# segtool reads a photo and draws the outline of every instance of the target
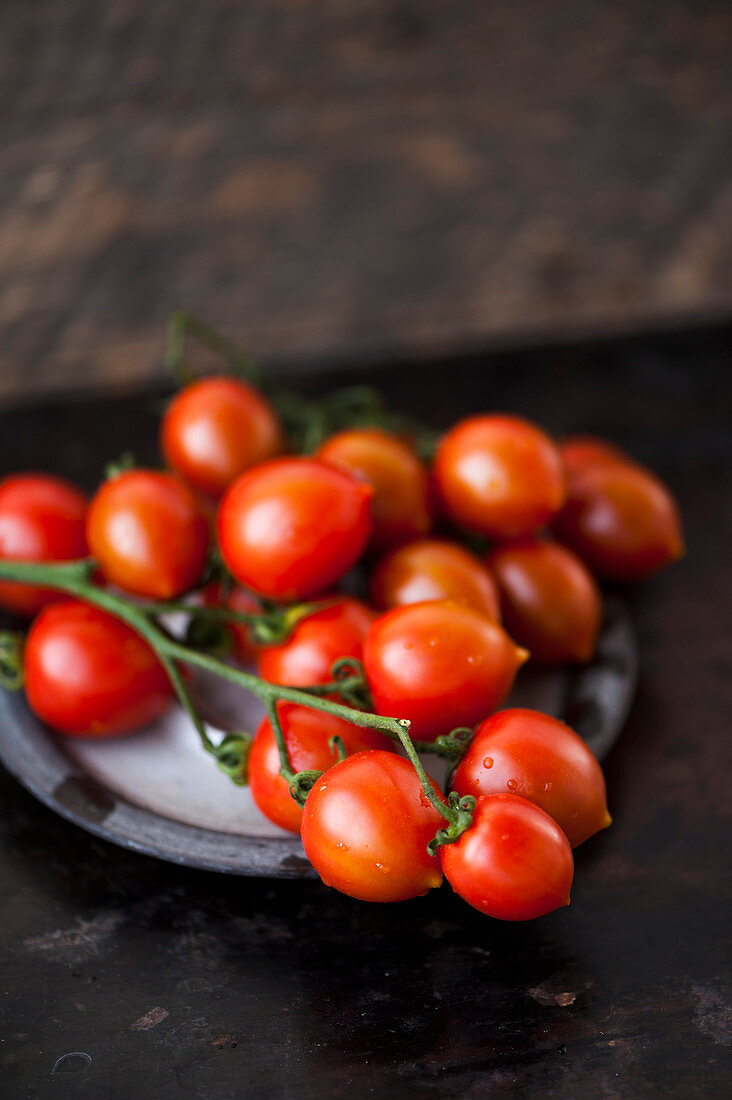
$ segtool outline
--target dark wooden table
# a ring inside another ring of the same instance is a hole
[[[572,907],[525,926],[501,924],[478,915],[445,890],[392,907],[368,907],[312,883],[233,879],[176,868],[100,843],[51,814],[5,775],[0,778],[0,868],[3,1010],[0,1093],[13,1098],[238,1100],[242,1097],[495,1097],[720,1098],[732,1095],[730,992],[726,971],[730,910],[729,842],[730,602],[732,423],[728,329],[482,358],[384,372],[380,378],[395,404],[445,423],[464,410],[490,406],[519,410],[562,432],[584,428],[607,434],[661,471],[680,498],[688,535],[689,557],[631,597],[643,655],[640,689],[629,723],[606,766],[614,826],[579,850]],[[153,394],[132,399],[37,407],[0,416],[0,472],[28,466],[54,468],[92,485],[102,462],[132,444],[144,460],[155,458]]]
[[[0,87],[0,394],[127,384],[159,375],[162,331],[169,311],[179,306],[199,311],[267,360],[289,365],[402,357],[427,350],[495,347],[581,332],[627,331],[645,325],[731,316],[732,308],[732,8],[727,0],[531,0],[492,2],[476,0],[103,0],[2,0]]]

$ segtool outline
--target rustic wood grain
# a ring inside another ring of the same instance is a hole
[[[601,331],[730,314],[732,302],[732,7],[724,0],[615,0],[527,0],[514,4],[448,0],[325,0],[206,0],[5,0],[0,7],[0,146],[0,394],[9,395],[71,386],[127,384],[159,374],[163,322],[174,305],[196,309],[267,360],[290,364],[361,360],[437,348],[485,346],[591,329]]]

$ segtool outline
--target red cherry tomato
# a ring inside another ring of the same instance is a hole
[[[370,510],[371,487],[343,472],[318,461],[304,458],[283,458],[264,464],[242,474],[227,491],[220,508],[218,525],[220,549],[226,565],[240,583],[266,596],[281,599],[299,599],[323,592],[355,563],[363,551],[371,530]]]
[[[456,543],[445,540],[427,539],[413,542],[392,551],[381,560],[375,569],[371,581],[372,598],[378,607],[387,608],[432,600],[448,599],[472,607],[494,621],[500,621],[498,590],[489,570],[471,553]]]
[[[426,534],[431,526],[427,472],[411,445],[398,437],[376,428],[357,428],[343,431],[332,436],[321,446],[316,455],[320,460],[349,472],[372,485],[374,492],[372,503],[372,515],[374,526],[371,543],[374,548],[386,548]]]
[[[224,607],[232,611],[258,614],[262,611],[260,603],[254,595],[237,586],[232,587],[224,599],[220,583],[215,582],[207,585],[203,591],[203,602],[205,606],[216,607]],[[251,636],[250,629],[247,625],[227,621],[226,626],[230,631],[233,643],[233,654],[242,663],[250,663],[254,658],[257,651],[257,646]]]
[[[520,644],[530,650],[532,662],[546,665],[589,661],[594,653],[602,612],[600,592],[593,578],[584,565],[571,551],[557,543],[529,539],[499,547],[489,554],[487,561],[500,587],[503,622],[510,635]]]
[[[258,654],[259,675],[270,682],[293,686],[328,683],[332,679],[331,668],[340,657],[353,657],[361,660],[364,639],[376,614],[359,601],[348,597],[340,597],[331,604],[301,620],[283,644],[260,647]]]
[[[91,553],[97,560],[106,578],[120,588],[140,596],[163,600],[175,597],[193,586],[200,578],[204,570],[208,546],[208,526],[190,490],[174,475],[151,470],[135,469],[113,477],[102,485],[91,503],[87,516],[87,537]]]
[[[478,798],[472,824],[456,842],[440,848],[442,868],[453,889],[468,903],[483,913],[502,920],[515,921],[533,919],[568,904],[574,869],[572,851],[565,835],[552,818],[537,806],[521,797],[508,794]]]
[[[11,560],[54,561],[69,560],[86,557],[85,519],[88,499],[71,484],[54,476],[32,473],[24,473],[9,476],[0,481],[0,559]],[[19,583],[1,582],[0,587],[0,605],[20,615],[32,616],[47,604],[65,598],[52,590]]]
[[[25,646],[25,687],[29,705],[39,718],[57,731],[79,737],[98,738],[127,732],[149,722],[164,712],[170,703],[172,690],[164,669],[151,649],[130,627],[97,608],[75,601],[67,601],[46,608],[33,623]]]
[[[679,515],[675,502],[662,482],[649,471],[637,465],[617,463],[589,466],[571,477],[569,499],[554,524],[557,536],[572,548],[597,575],[608,581],[630,582],[642,579],[680,557],[684,548]]]
[[[396,608],[376,620],[369,631],[364,647],[364,666],[378,714],[411,720],[410,735],[419,740],[433,740],[457,727],[471,727],[501,704],[510,689],[518,669],[529,654],[514,644],[502,628],[472,609],[449,601],[431,601]]]
[[[560,453],[566,469],[570,476],[590,466],[603,465],[610,463],[632,463],[633,461],[627,454],[610,442],[588,435],[575,435],[567,438],[558,444]]]
[[[161,446],[167,461],[178,474],[197,491],[219,497],[237,476],[247,468],[273,457],[283,449],[284,443],[278,419],[270,404],[252,387],[232,377],[210,377],[195,382],[182,389],[169,405],[161,424]]]
[[[409,761],[392,753],[373,751],[351,756],[328,771],[315,785],[308,796],[303,816],[301,834],[306,855],[325,884],[358,899],[377,902],[401,901],[424,894],[442,881],[439,858],[427,854],[427,845],[446,822],[423,792],[418,776]]]
[[[612,822],[607,810],[605,780],[599,764],[587,745],[569,726],[550,716],[533,710],[513,708],[492,715],[479,725],[467,751],[453,775],[452,788],[461,795],[484,796],[503,793],[514,793],[538,805],[558,823],[574,848]]]
[[[325,771],[335,765],[339,758],[336,748],[329,747],[329,740],[336,735],[340,736],[349,754],[375,749],[390,751],[390,743],[386,737],[377,731],[357,726],[333,715],[294,704],[278,704],[278,711],[293,771],[318,770]],[[270,722],[266,717],[261,724],[251,746],[247,763],[248,782],[255,804],[265,816],[280,827],[295,833],[299,833],[303,810],[290,795],[288,784],[279,773],[280,765],[279,754]]]
[[[460,421],[441,440],[435,458],[434,471],[437,491],[446,515],[455,523],[490,538],[509,539],[531,534],[547,522],[561,507],[565,498],[565,481],[563,465],[558,449],[549,437],[535,425],[518,417],[506,415],[480,415]]]

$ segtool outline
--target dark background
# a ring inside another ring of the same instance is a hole
[[[467,409],[496,405],[542,419],[555,430],[600,430],[660,471],[679,498],[689,546],[687,558],[629,595],[641,651],[640,689],[628,723],[605,765],[614,825],[578,850],[572,906],[529,924],[505,925],[479,915],[445,889],[398,906],[371,906],[345,898],[316,883],[235,879],[176,868],[101,843],[51,814],[5,774],[0,775],[0,918],[3,930],[0,969],[4,990],[0,1077],[8,1097],[121,1100],[136,1096],[234,1100],[245,1097],[546,1097],[624,1100],[730,1096],[732,1030],[729,940],[732,889],[729,854],[732,588],[728,582],[732,544],[729,328],[388,368],[379,375],[391,403],[441,426]],[[124,398],[38,405],[0,416],[0,469],[31,464],[57,469],[91,486],[103,461],[126,446],[154,461],[156,392]],[[328,383],[320,376],[309,379],[310,390]]]
[[[732,8],[727,0],[479,3],[466,0],[106,0],[5,0],[0,5],[0,474],[27,467],[55,470],[93,489],[104,462],[131,448],[142,462],[157,462],[155,418],[164,390],[161,356],[166,317],[175,306],[196,310],[310,393],[338,380],[375,380],[395,407],[441,427],[468,411],[500,407],[535,418],[556,434],[581,430],[605,434],[658,471],[679,498],[689,546],[686,559],[628,596],[642,653],[639,697],[606,769],[614,826],[579,850],[572,907],[528,925],[504,925],[479,916],[445,890],[400,906],[366,906],[314,884],[234,879],[170,867],[99,842],[50,813],[0,770],[0,1096],[32,1100],[361,1096],[583,1098],[727,1097],[732,1095],[729,872],[731,663],[732,422]]]

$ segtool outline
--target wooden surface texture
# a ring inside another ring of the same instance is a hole
[[[511,344],[588,331],[601,333],[731,315],[732,298],[732,6],[725,0],[581,0],[487,3],[470,0],[206,0],[5,0],[0,7],[0,395],[30,395],[66,387],[127,385],[160,374],[164,319],[178,305],[194,310],[241,339],[258,356],[282,366],[344,362]]]

